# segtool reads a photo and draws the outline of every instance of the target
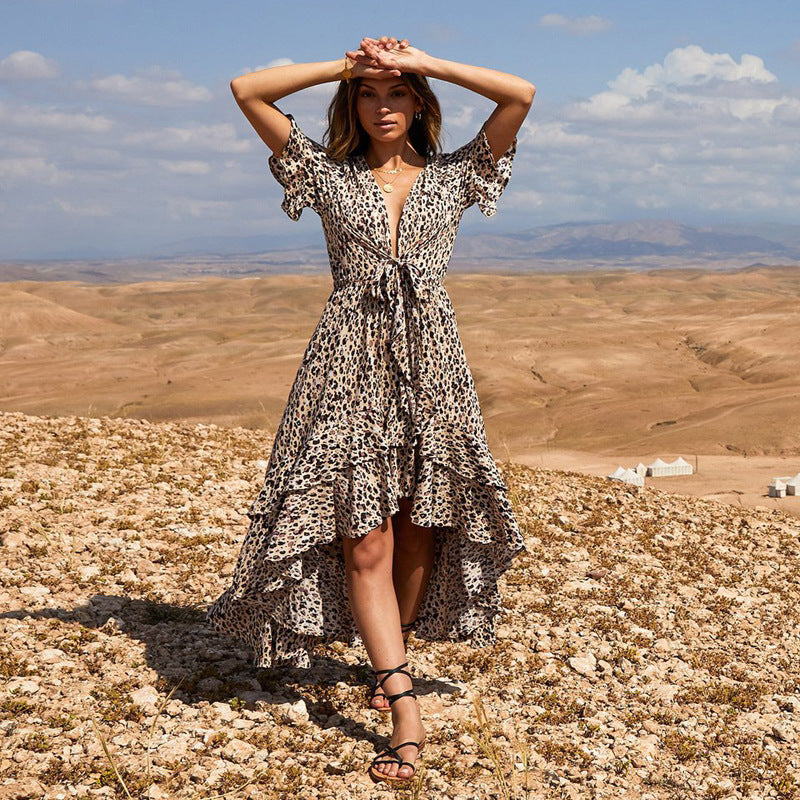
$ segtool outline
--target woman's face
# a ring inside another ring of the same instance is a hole
[[[356,108],[359,120],[364,129],[371,137],[383,141],[390,141],[405,136],[412,123],[414,111],[422,108],[408,86],[402,79],[393,77],[383,80],[362,79],[356,97]]]

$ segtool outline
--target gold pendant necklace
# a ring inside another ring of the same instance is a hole
[[[387,174],[398,174],[403,171],[403,167],[392,170],[381,170],[377,168],[370,168],[375,172]],[[391,193],[394,189],[394,188],[391,182],[385,182],[381,187],[385,193]]]

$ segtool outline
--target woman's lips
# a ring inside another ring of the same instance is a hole
[[[389,122],[376,122],[375,125],[380,128],[387,129],[388,129],[396,124],[396,123],[392,121],[387,121]]]

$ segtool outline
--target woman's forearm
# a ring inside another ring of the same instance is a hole
[[[499,104],[518,103],[530,105],[535,93],[535,86],[521,77],[489,68],[465,64],[435,57],[426,54],[423,58],[424,69],[422,73],[427,77],[440,79],[456,84],[487,97]]]
[[[330,61],[299,63],[268,68],[236,77],[231,82],[231,89],[237,100],[243,101],[255,99],[271,102],[308,87],[341,79],[340,75],[345,65],[344,57]]]

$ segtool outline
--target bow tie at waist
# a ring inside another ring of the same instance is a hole
[[[434,398],[424,371],[420,369],[419,343],[422,335],[419,304],[430,299],[432,292],[442,285],[438,278],[429,278],[422,274],[418,266],[406,260],[382,254],[382,262],[378,273],[366,280],[347,281],[351,283],[363,284],[362,303],[377,309],[385,318],[382,343],[386,356],[394,361],[401,376],[401,388],[413,427],[414,436],[419,433],[434,407]]]

